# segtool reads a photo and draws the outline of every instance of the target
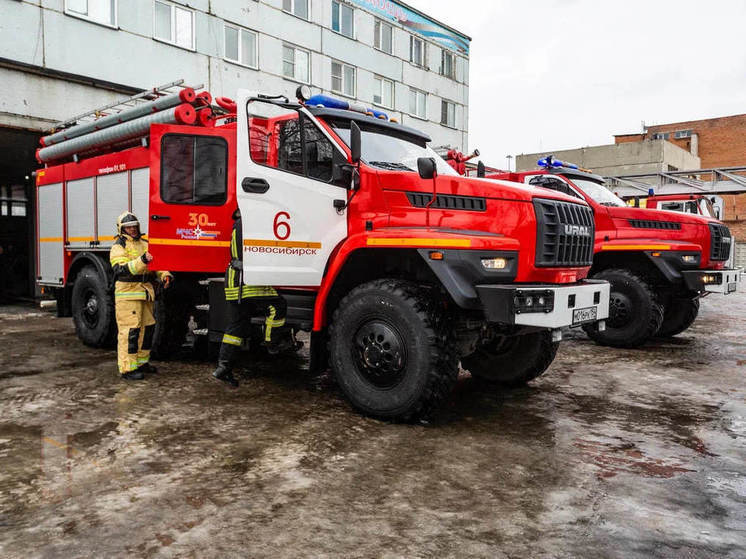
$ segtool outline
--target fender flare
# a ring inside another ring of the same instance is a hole
[[[73,270],[76,270],[75,276],[78,270],[88,263],[93,264],[99,274],[107,281],[107,285],[111,285],[113,278],[113,271],[107,260],[97,252],[88,251],[84,251],[77,254],[72,261],[68,273],[68,283]]]
[[[456,250],[401,246],[396,248],[408,248],[418,252],[458,305],[466,308],[479,308],[479,298],[473,286],[474,282],[485,283],[496,283],[508,281],[517,275],[519,251],[514,248],[514,240],[500,236],[501,243],[511,246],[504,249],[497,248]],[[339,275],[352,253],[360,249],[370,248],[366,243],[367,233],[360,233],[342,240],[329,255],[326,270],[314,304],[313,321],[313,331],[321,331],[327,324],[327,303],[328,297]],[[506,257],[509,261],[508,267],[495,273],[478,274],[474,262],[479,262],[482,257]],[[444,261],[436,262],[430,260],[429,253],[434,250],[445,253],[454,253],[452,258],[448,260],[448,265],[440,266]],[[465,257],[466,253],[472,254],[470,258]]]

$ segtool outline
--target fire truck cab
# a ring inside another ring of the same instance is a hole
[[[428,415],[448,395],[462,366],[489,385],[517,386],[545,372],[556,355],[563,327],[602,323],[608,315],[609,285],[606,281],[585,279],[592,260],[593,220],[586,202],[549,190],[530,192],[515,183],[461,177],[428,146],[429,136],[388,119],[385,114],[323,95],[313,96],[302,86],[297,101],[240,90],[235,101],[217,98],[218,107],[195,103],[198,114],[190,123],[168,120],[150,124],[142,135],[130,137],[128,145],[78,141],[91,150],[81,159],[62,145],[38,176],[39,212],[59,224],[55,238],[64,251],[49,284],[74,319],[80,338],[92,345],[104,344],[111,301],[104,288],[107,271],[105,221],[92,237],[94,244],[78,252],[73,244],[70,202],[62,214],[44,201],[49,191],[68,201],[80,175],[91,183],[95,216],[105,206],[95,193],[116,174],[117,208],[128,208],[145,217],[154,267],[176,273],[173,292],[160,302],[162,338],[182,343],[188,321],[193,335],[220,341],[224,318],[223,273],[228,263],[233,212],[238,208],[242,217],[244,277],[253,285],[273,285],[288,303],[288,325],[311,332],[311,368],[331,366],[342,390],[355,408],[372,416],[407,420]],[[53,246],[40,258],[40,271],[50,267]],[[116,125],[108,136],[123,140]],[[199,113],[208,109],[215,112],[209,120]],[[569,227],[558,243],[557,230]]]
[[[659,195],[651,194],[645,200],[645,207],[649,209],[655,209],[700,215],[717,219],[721,219],[723,206],[723,199],[718,196],[707,196],[700,194],[673,194]]]

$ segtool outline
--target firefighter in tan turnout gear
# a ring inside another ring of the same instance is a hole
[[[117,224],[118,234],[110,252],[110,262],[113,269],[115,282],[115,307],[118,332],[118,367],[123,379],[130,380],[142,380],[145,372],[152,373],[157,371],[149,362],[155,324],[154,310],[155,290],[155,282],[160,281],[166,289],[173,279],[170,273],[165,271],[152,272],[148,269],[153,257],[148,251],[148,242],[141,234],[138,220],[131,212],[124,212],[118,217]]]
[[[298,347],[299,343],[290,336],[290,345],[283,346],[275,341],[278,331],[287,333],[285,327],[286,301],[270,286],[253,286],[244,284],[243,271],[243,258],[242,224],[239,210],[235,211],[230,245],[231,259],[226,270],[225,279],[225,297],[227,304],[227,323],[220,348],[217,368],[213,373],[213,377],[235,387],[239,385],[232,372],[239,351],[244,339],[249,335],[251,317],[265,315],[264,336],[263,344],[270,353],[276,353],[287,347]]]

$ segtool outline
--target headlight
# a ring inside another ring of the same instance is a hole
[[[721,274],[706,274],[702,276],[702,280],[704,284],[717,285],[721,284],[722,278]]]
[[[527,313],[536,313],[541,312],[548,313],[552,311],[554,306],[554,294],[551,290],[543,291],[528,291],[516,290],[513,302],[516,314]]]
[[[507,268],[507,260],[504,258],[493,258],[487,259],[483,258],[481,261],[483,268],[491,270],[499,270]]]
[[[681,260],[685,263],[692,264],[697,263],[698,259],[696,255],[683,255]]]

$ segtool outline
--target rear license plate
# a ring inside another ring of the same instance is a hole
[[[597,307],[587,307],[573,310],[572,321],[573,325],[589,322],[596,321],[597,319]]]
[[[731,282],[727,284],[727,293],[732,293],[736,291],[737,289],[737,283],[735,282]]]

